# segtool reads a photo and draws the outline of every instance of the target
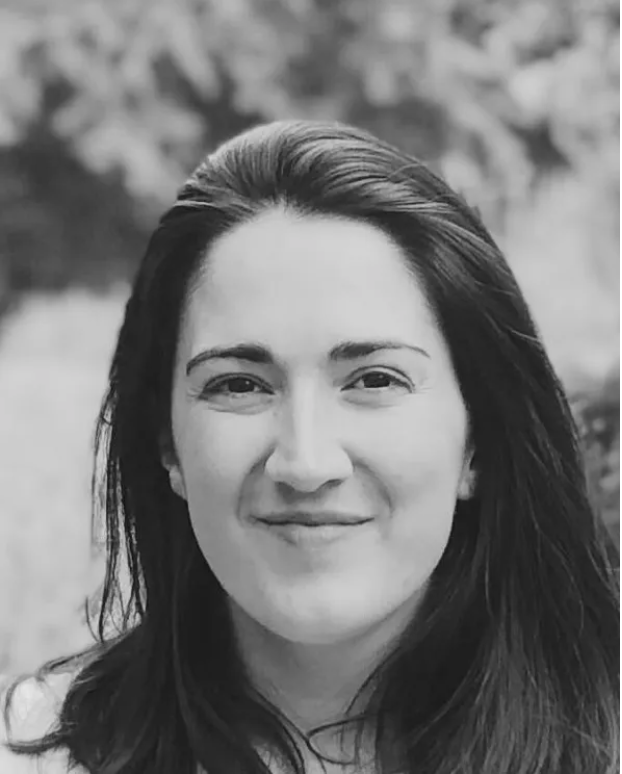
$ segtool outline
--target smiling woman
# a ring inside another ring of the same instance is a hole
[[[467,436],[467,414],[446,346],[416,279],[410,275],[397,247],[383,232],[363,222],[291,213],[280,206],[232,229],[211,246],[208,266],[195,278],[179,335],[172,391],[172,436],[166,463],[175,490],[185,501],[201,552],[231,599],[234,625],[248,665],[255,666],[257,650],[244,647],[249,625],[276,639],[270,649],[281,650],[280,639],[288,643],[344,643],[349,659],[369,629],[384,630],[383,642],[391,642],[413,615],[424,588],[447,543],[457,496],[468,491],[472,475]],[[327,719],[324,706],[315,718],[297,718],[310,728]],[[263,662],[256,665],[259,679]]]
[[[105,499],[109,554],[99,622],[100,643],[41,671],[46,685],[65,669],[71,683],[45,727],[27,741],[29,711],[12,737],[12,761],[61,753],[91,773],[370,772],[457,774],[613,774],[617,769],[617,596],[604,532],[590,510],[570,412],[512,274],[489,234],[465,203],[420,163],[362,131],[341,125],[286,122],[256,128],[222,146],[199,166],[152,237],[128,303],[99,423],[97,452],[107,461],[94,495]],[[131,585],[126,599],[119,584],[121,550],[127,554]]]

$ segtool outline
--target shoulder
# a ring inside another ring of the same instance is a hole
[[[69,770],[66,754],[61,752],[49,753],[40,757],[19,755],[8,750],[5,743],[9,741],[21,742],[35,740],[51,730],[56,723],[63,700],[71,682],[71,675],[67,674],[49,676],[45,681],[34,678],[26,679],[18,684],[12,695],[7,714],[9,724],[7,728],[4,715],[0,712],[0,771],[12,774],[68,774]],[[11,678],[0,678],[0,709],[4,710],[8,691],[12,683]]]

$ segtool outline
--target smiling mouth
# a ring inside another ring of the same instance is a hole
[[[281,513],[255,517],[257,521],[259,521],[269,526],[298,526],[311,528],[326,527],[335,527],[354,526],[371,521],[371,517],[363,517],[349,514],[296,512],[294,513]]]
[[[334,545],[339,545],[358,534],[364,534],[363,526],[374,520],[370,518],[345,519],[320,519],[316,517],[312,519],[298,516],[293,518],[265,519],[256,519],[255,523],[267,534],[295,549],[310,552],[315,555],[317,551],[322,551]]]

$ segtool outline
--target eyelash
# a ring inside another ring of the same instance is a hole
[[[267,391],[271,392],[271,388],[267,385],[259,380],[254,376],[243,374],[235,374],[237,375],[222,377],[217,379],[206,385],[201,392],[201,397],[209,397],[214,395],[228,393],[230,395],[245,396],[258,393],[252,390],[235,393],[222,389],[227,384],[238,380],[250,383],[258,387],[262,387]],[[364,378],[371,375],[379,375],[387,377],[391,382],[391,387],[399,387],[412,390],[414,386],[405,378],[401,378],[390,372],[380,369],[371,369],[361,374],[345,388],[352,389],[354,384]],[[371,391],[376,392],[384,391],[385,388],[369,388]]]
[[[412,384],[404,377],[400,378],[395,374],[385,370],[375,368],[377,369],[370,369],[358,375],[358,376],[354,381],[350,383],[350,388],[357,382],[368,376],[375,375],[373,376],[380,375],[386,377],[391,381],[391,386],[395,388],[395,386],[409,389],[412,389]],[[369,388],[373,391],[379,391],[383,388],[379,389]]]
[[[213,395],[220,394],[228,391],[220,389],[232,381],[242,381],[251,383],[256,386],[262,386],[267,390],[271,390],[268,386],[258,381],[256,377],[242,374],[219,378],[207,384],[201,392],[201,397],[209,397]],[[253,391],[239,393],[229,392],[230,395],[242,395],[257,394]]]

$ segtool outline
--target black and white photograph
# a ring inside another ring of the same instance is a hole
[[[620,774],[619,465],[620,387],[620,8],[614,0],[0,0],[0,774]]]

